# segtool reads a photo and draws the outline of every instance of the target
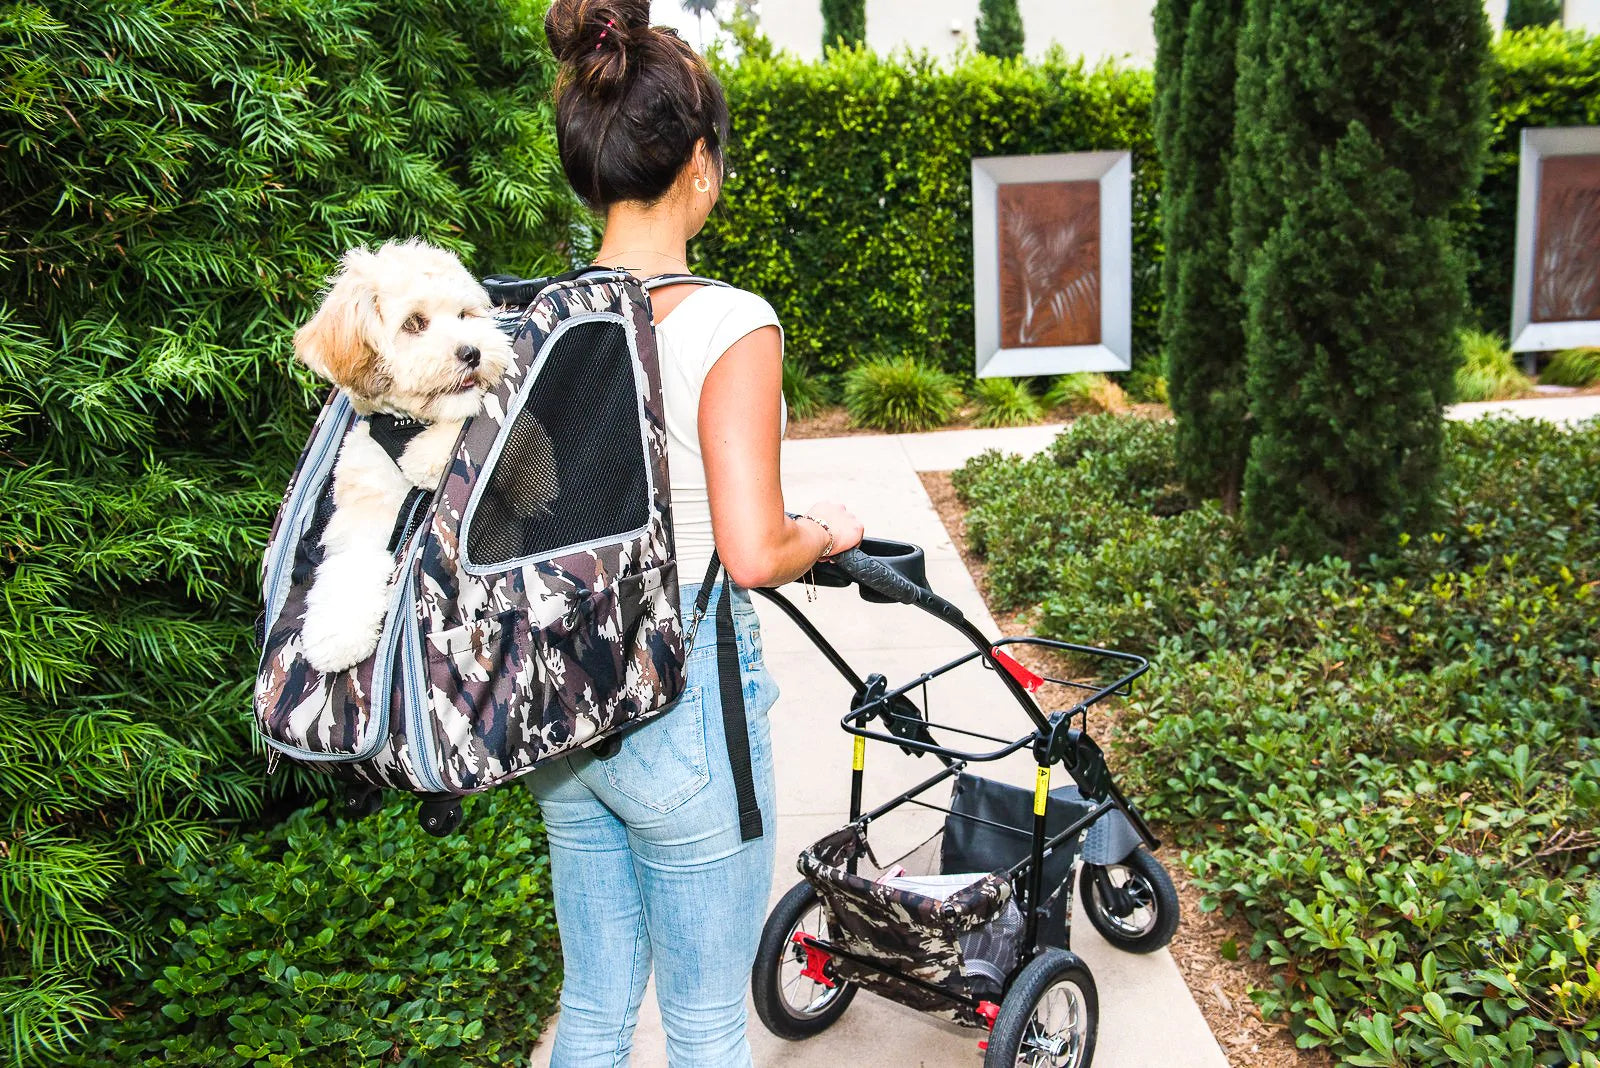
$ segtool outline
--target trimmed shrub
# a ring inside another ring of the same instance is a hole
[[[976,29],[977,48],[981,53],[999,58],[1016,58],[1022,56],[1024,45],[1024,27],[1017,0],[980,0]]]
[[[1229,166],[1233,141],[1237,27],[1243,8],[1242,0],[1161,0],[1155,13],[1158,33],[1156,130],[1165,178],[1164,196],[1161,334],[1168,391],[1179,434],[1179,455],[1187,485],[1196,497],[1219,497],[1228,511],[1237,510],[1252,427],[1246,409],[1243,309],[1238,284],[1227,273],[1232,225]]]
[[[1564,350],[1556,353],[1539,377],[1541,383],[1584,388],[1600,384],[1600,348],[1579,348]]]
[[[1252,995],[1269,1017],[1286,1018],[1302,1047],[1325,1047],[1341,1065],[1594,1064],[1600,1041],[1600,984],[1593,967],[1600,926],[1600,677],[1594,654],[1596,597],[1600,595],[1600,420],[1569,430],[1545,423],[1491,419],[1448,424],[1433,525],[1410,529],[1358,564],[1334,557],[1303,564],[1251,553],[1241,523],[1209,502],[1187,509],[1176,482],[1175,429],[1169,424],[1097,416],[1071,425],[1048,452],[1024,461],[986,453],[955,474],[971,547],[985,558],[991,604],[1036,609],[1038,630],[1049,637],[1128,648],[1156,658],[1120,721],[1113,762],[1142,811],[1172,824],[1209,907],[1242,917],[1255,931],[1249,954],[1274,965],[1274,983]]]
[[[907,357],[880,357],[854,366],[843,375],[843,401],[855,425],[895,432],[928,430],[946,424],[963,398],[955,376]]]
[[[260,549],[321,390],[291,366],[289,338],[346,245],[418,234],[460,252],[475,270],[556,268],[572,208],[558,171],[548,101],[553,72],[534,4],[400,1],[379,6],[263,1],[247,5],[85,2],[0,9],[0,61],[12,90],[0,95],[0,231],[14,236],[0,290],[0,589],[0,928],[0,1005],[14,1056],[55,1064],[72,1035],[103,1010],[101,969],[122,970],[169,936],[138,923],[132,887],[144,867],[207,850],[218,823],[296,803],[312,781],[286,772],[269,779],[248,728]]]
[[[542,826],[528,791],[513,786],[467,800],[463,829],[442,841],[423,832],[411,803],[394,803],[364,821],[331,820],[322,801],[268,831],[248,835],[216,859],[180,851],[156,878],[148,922],[170,931],[175,940],[165,955],[149,959],[108,997],[120,1019],[96,1030],[79,1054],[56,1063],[92,1068],[103,1064],[224,1068],[276,1065],[309,1068],[369,1064],[454,1068],[522,1063],[556,1001],[560,960]]]
[[[834,400],[829,376],[819,373],[810,373],[792,361],[784,359],[782,371],[782,390],[792,418],[807,419],[817,414]]]
[[[1008,378],[986,378],[976,380],[971,394],[979,409],[974,421],[980,426],[993,427],[1022,425],[1036,422],[1042,418],[1043,410],[1038,399],[1033,396],[1025,381]]]
[[[1264,192],[1281,205],[1281,218],[1267,219],[1264,244],[1244,247],[1249,403],[1255,423],[1242,508],[1252,539],[1308,559],[1331,553],[1355,556],[1391,540],[1414,510],[1426,506],[1437,469],[1442,400],[1449,395],[1465,295],[1464,261],[1455,248],[1451,217],[1467,202],[1477,179],[1484,144],[1486,20],[1480,0],[1445,0],[1425,5],[1372,5],[1359,1],[1296,0],[1263,5],[1268,57],[1265,100],[1250,115],[1264,130],[1246,137],[1246,112],[1239,112],[1240,139],[1256,141],[1250,157],[1261,163],[1267,145],[1283,149]],[[1250,30],[1263,32],[1260,12]]]
[[[945,370],[970,375],[974,360],[970,160],[974,157],[1106,149],[1133,150],[1135,366],[1154,373],[1159,292],[1158,171],[1150,130],[1151,77],[1147,71],[1089,68],[1056,52],[1039,62],[1003,61],[977,54],[952,62],[902,54],[890,58],[863,51],[838,51],[819,64],[784,55],[718,67],[729,97],[733,129],[724,194],[690,252],[697,269],[765,295],[784,323],[787,354],[808,369],[837,370],[887,350],[909,352]]]
[[[1124,383],[1140,399],[1151,398],[1161,367],[1162,246],[1161,171],[1152,116],[1153,80],[1148,70],[1087,67],[1056,52],[1037,62],[1005,62],[979,55],[955,61],[849,51],[815,64],[764,53],[760,39],[751,39],[739,64],[717,67],[728,94],[733,126],[724,196],[691,250],[696,267],[767,296],[783,318],[790,354],[808,368],[840,369],[861,355],[883,351],[885,338],[950,371],[967,372],[973,359],[970,158],[1126,147],[1134,155],[1134,367]],[[1600,123],[1600,40],[1548,29],[1502,34],[1491,55],[1493,138],[1476,209],[1465,207],[1453,216],[1473,261],[1470,289],[1479,326],[1504,331],[1509,315],[1520,128]],[[1262,34],[1241,34],[1236,100],[1247,111],[1249,77]],[[1275,202],[1230,175],[1228,201],[1234,211]],[[1264,163],[1246,173],[1271,177],[1275,146],[1260,145]],[[1234,244],[1254,249],[1264,237]],[[1260,121],[1241,122],[1259,136]]]
[[[1122,412],[1128,409],[1127,397],[1119,385],[1103,373],[1079,372],[1060,376],[1053,379],[1043,398],[1043,407],[1050,410]]]
[[[1481,401],[1511,399],[1525,395],[1532,390],[1533,382],[1517,368],[1513,355],[1500,336],[1476,330],[1462,330],[1459,336],[1461,358],[1455,370],[1453,399],[1457,401]]]

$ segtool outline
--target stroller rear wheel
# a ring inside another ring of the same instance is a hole
[[[1048,947],[1023,968],[1005,995],[988,1041],[984,1068],[1090,1068],[1094,1052],[1098,1020],[1097,990],[1092,976],[1080,958],[1068,951]]]
[[[1170,876],[1161,863],[1141,846],[1116,865],[1083,865],[1082,878],[1084,903],[1090,923],[1106,940],[1124,951],[1148,954],[1168,945],[1179,922],[1179,900]]]
[[[819,963],[816,952],[809,953],[795,936],[829,937],[826,914],[814,889],[804,881],[789,890],[771,912],[763,929],[752,971],[752,995],[757,1014],[770,1032],[787,1040],[800,1040],[819,1034],[838,1020],[855,996],[857,987],[828,975],[829,965]]]

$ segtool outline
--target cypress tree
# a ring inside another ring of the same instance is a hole
[[[1226,270],[1230,253],[1230,163],[1234,132],[1235,38],[1242,0],[1162,0],[1157,4],[1157,138],[1165,181],[1163,197],[1164,258],[1161,327],[1169,395],[1176,422],[1179,467],[1190,493],[1198,497],[1220,497],[1227,511],[1236,511],[1249,444],[1242,311],[1238,285]]]
[[[866,38],[866,19],[865,0],[821,0],[823,23],[822,43],[824,51],[837,46],[854,47],[863,44]]]
[[[1456,355],[1455,332],[1465,309],[1465,260],[1453,243],[1451,220],[1476,186],[1486,137],[1487,22],[1479,0],[1436,0],[1428,4],[1372,4],[1364,0],[1273,0],[1265,50],[1270,62],[1259,107],[1264,131],[1252,151],[1282,145],[1281,156],[1256,156],[1262,188],[1282,190],[1281,215],[1269,225],[1247,215],[1235,234],[1265,233],[1259,246],[1235,248],[1247,274],[1245,288],[1249,394],[1255,423],[1242,507],[1252,539],[1308,558],[1330,552],[1354,556],[1384,544],[1428,510],[1439,460],[1442,400],[1448,395]]]
[[[980,0],[976,29],[977,47],[981,53],[1001,58],[1015,58],[1022,55],[1024,44],[1024,28],[1017,0]]]

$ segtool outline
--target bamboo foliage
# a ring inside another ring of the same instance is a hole
[[[540,0],[483,3],[349,0],[80,2],[15,4],[0,10],[0,617],[0,1004],[11,1061],[51,1063],[89,1019],[103,1015],[101,969],[124,970],[164,934],[140,928],[131,888],[180,848],[201,856],[234,821],[294,800],[301,782],[282,773],[268,780],[247,731],[259,549],[319,392],[289,366],[288,337],[345,246],[416,234],[458,251],[478,272],[556,268],[574,209],[559,178],[547,101],[553,68],[543,43]]]

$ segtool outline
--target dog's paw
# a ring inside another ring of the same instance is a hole
[[[307,662],[320,673],[327,674],[345,670],[365,660],[376,648],[379,636],[377,628],[355,626],[348,617],[334,611],[307,612],[301,634],[302,648]]]
[[[328,556],[318,569],[307,597],[307,608],[301,630],[302,651],[312,667],[324,673],[348,669],[371,655],[377,645],[387,609],[389,572],[392,562],[386,553],[353,552]]]

